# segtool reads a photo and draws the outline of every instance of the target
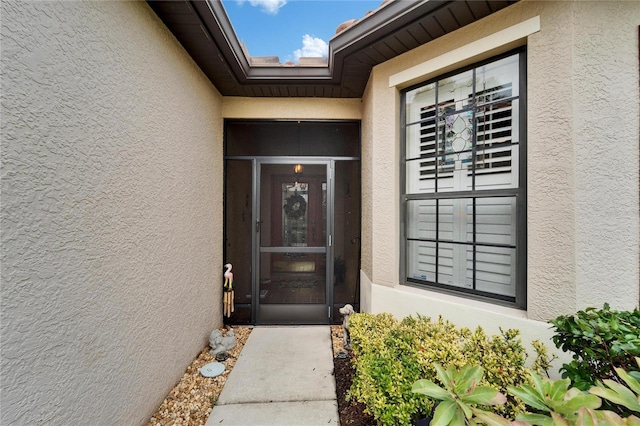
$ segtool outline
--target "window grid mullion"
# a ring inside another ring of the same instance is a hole
[[[435,255],[435,282],[439,284],[439,240],[440,242],[439,233],[439,216],[440,218],[439,211],[439,199],[436,199],[436,215],[435,220],[436,224]]]
[[[476,216],[476,198],[472,198],[472,209],[473,231],[472,240],[473,244],[472,259],[472,286],[474,290],[477,289],[476,283],[477,273],[477,269],[476,265],[477,259],[477,239],[476,235],[477,230],[476,225],[477,227]]]
[[[517,249],[516,245],[509,244],[491,243],[484,242],[478,243],[469,242],[452,240],[424,238],[407,237],[406,240],[410,241],[429,242],[436,243],[439,241],[443,243],[450,244],[455,244],[473,246],[487,247],[504,248],[513,249]]]
[[[436,82],[435,87],[435,103],[434,126],[435,133],[434,156],[434,169],[435,173],[434,190],[438,194],[438,179],[439,169],[438,164],[439,152],[439,116],[438,112],[439,104],[439,82]],[[437,262],[436,264],[436,273],[437,271]],[[437,281],[437,274],[436,276],[436,283]]]
[[[472,179],[472,192],[476,192],[476,166],[477,146],[477,121],[476,114],[477,116],[476,87],[476,68],[474,68],[472,74],[472,121],[473,125],[472,140],[472,153],[471,157]],[[476,216],[476,200],[475,196],[472,200],[472,240],[473,244],[472,255],[472,287],[475,291],[477,289],[476,274],[477,269],[476,244],[477,241],[476,236],[477,229]]]

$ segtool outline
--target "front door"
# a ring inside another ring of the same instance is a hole
[[[256,189],[258,201],[256,224],[256,248],[254,268],[254,286],[256,317],[258,323],[293,323],[297,324],[328,323],[331,315],[333,286],[327,286],[333,265],[326,260],[331,258],[332,221],[331,196],[331,162],[300,162],[292,163],[264,161],[257,161],[257,182]]]

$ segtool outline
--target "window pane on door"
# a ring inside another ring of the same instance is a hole
[[[259,290],[260,304],[312,304],[325,303],[326,293],[325,287],[326,273],[326,257],[324,253],[302,253],[293,251],[285,253],[261,253]]]

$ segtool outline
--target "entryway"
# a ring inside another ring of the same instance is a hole
[[[234,264],[236,310],[227,321],[234,323],[271,324],[327,324],[340,319],[337,309],[347,303],[357,306],[359,298],[360,238],[360,193],[359,122],[282,122],[233,120],[226,122],[225,191],[225,261]]]
[[[222,424],[249,425],[300,425],[335,426],[340,424],[336,397],[331,332],[329,326],[303,326],[275,327],[255,327],[242,350],[242,355],[237,361],[224,386],[223,390],[215,404],[205,426],[218,426]]]

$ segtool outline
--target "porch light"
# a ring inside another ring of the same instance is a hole
[[[296,164],[294,165],[294,169],[296,184],[297,184],[302,173],[303,169],[303,165],[301,164]]]

